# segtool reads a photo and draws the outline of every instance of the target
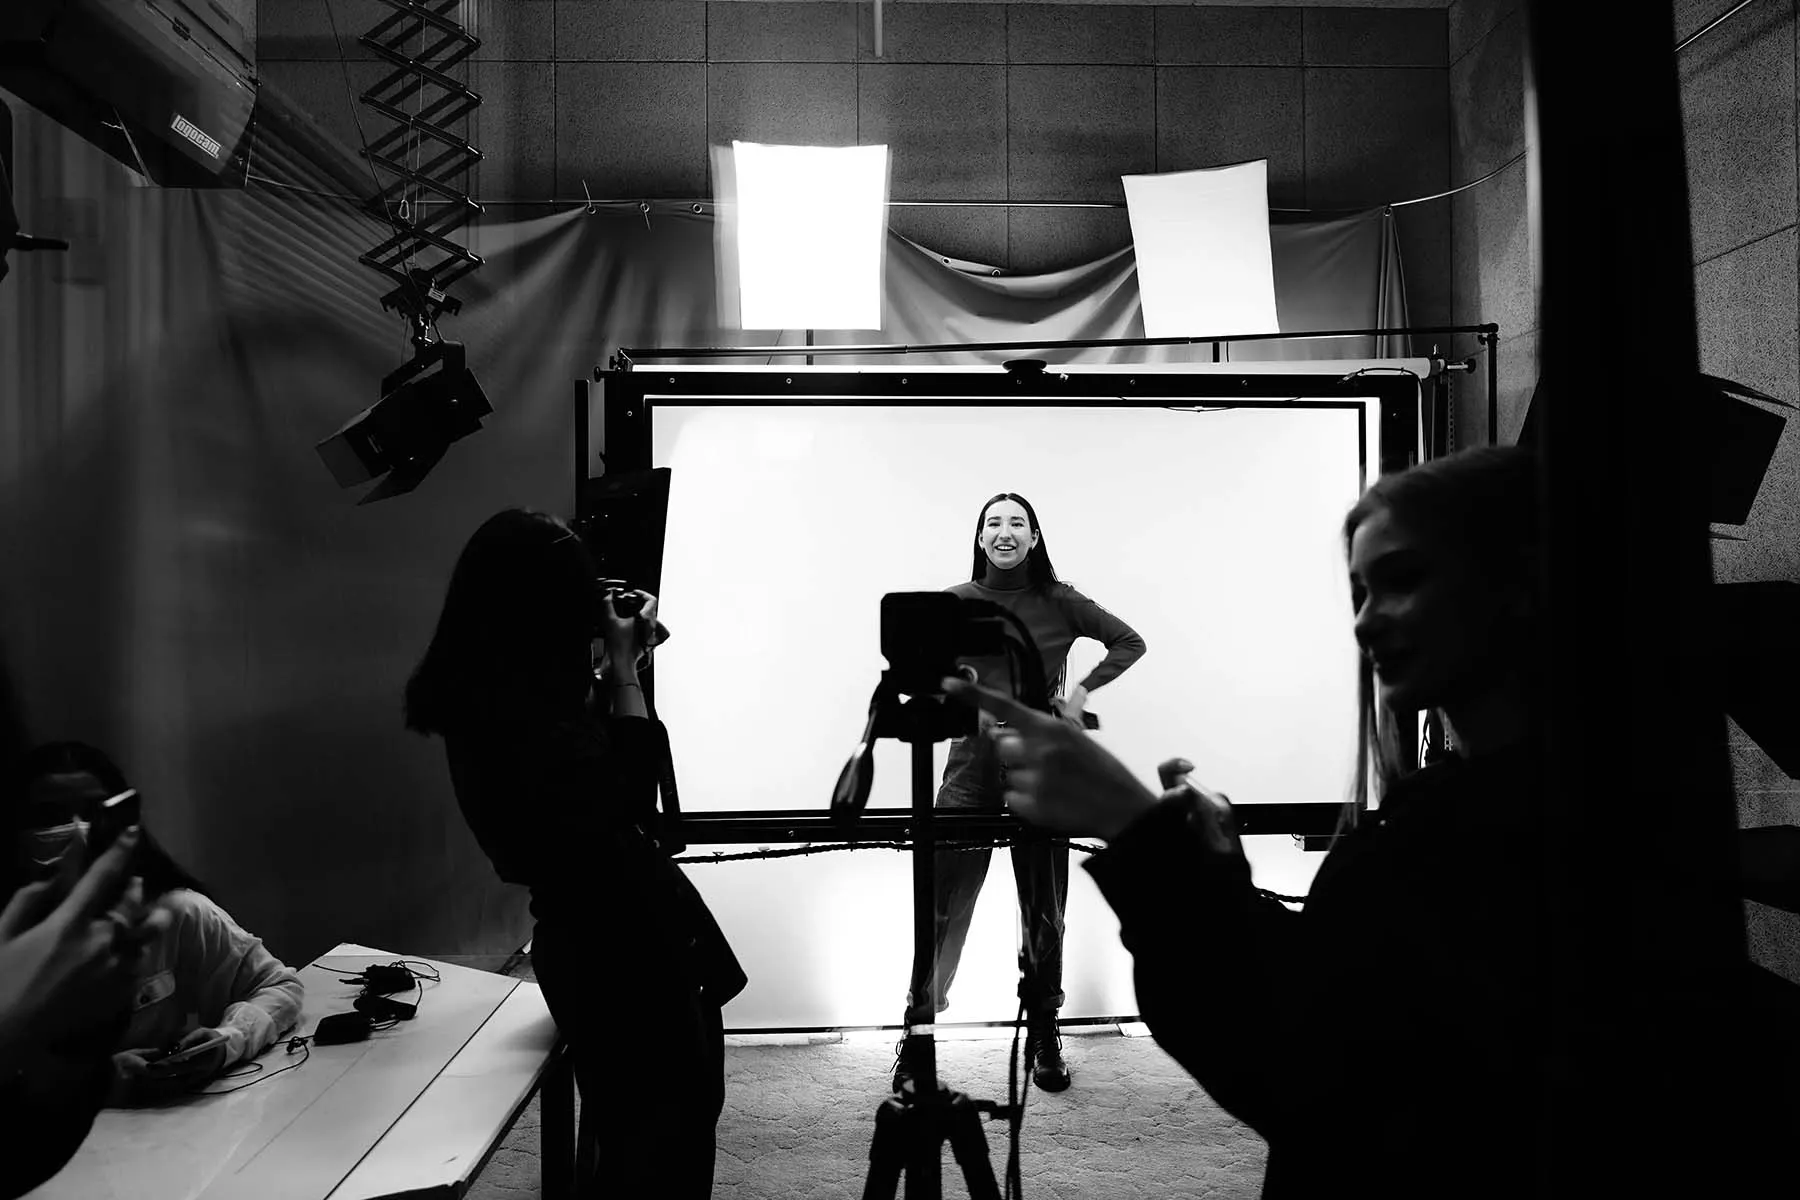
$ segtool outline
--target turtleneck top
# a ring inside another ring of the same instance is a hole
[[[957,583],[946,590],[961,597],[986,600],[1003,606],[1017,616],[1029,632],[1041,657],[1045,679],[1052,696],[1062,697],[1069,650],[1076,640],[1086,637],[1103,643],[1108,655],[1079,682],[1089,693],[1117,678],[1146,652],[1145,639],[1118,617],[1065,582],[1041,589],[1030,587],[1024,566],[1000,570],[989,562],[983,580]],[[977,670],[979,684],[1016,696],[1021,682],[1005,657],[984,657],[959,660]]]

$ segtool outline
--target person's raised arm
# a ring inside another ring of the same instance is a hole
[[[1139,1010],[1158,1041],[1227,1109],[1267,1137],[1285,1126],[1306,1086],[1285,1046],[1292,1032],[1287,1007],[1299,991],[1291,977],[1300,955],[1297,916],[1256,891],[1224,797],[1184,779],[1194,764],[1172,759],[1160,768],[1167,789],[1160,799],[1105,749],[1061,720],[1036,712],[997,692],[946,679],[946,693],[979,704],[1009,723],[998,750],[1008,770],[1007,806],[1026,820],[1075,836],[1101,836],[1110,844],[1086,866],[1121,921],[1121,940],[1133,954]]]

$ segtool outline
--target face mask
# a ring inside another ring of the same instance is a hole
[[[51,866],[58,862],[72,843],[78,840],[85,846],[89,823],[77,820],[66,824],[32,831],[26,835],[27,853],[33,863],[40,867]]]

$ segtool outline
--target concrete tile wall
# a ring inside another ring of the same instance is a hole
[[[465,131],[484,156],[468,183],[483,203],[582,199],[583,181],[596,198],[704,197],[711,193],[707,146],[735,138],[849,143],[885,141],[895,147],[894,198],[975,201],[1123,200],[1118,176],[1270,158],[1272,206],[1330,208],[1382,203],[1445,189],[1450,179],[1446,12],[1438,10],[898,2],[884,4],[882,56],[875,57],[870,4],[645,0],[469,0],[465,7],[483,46],[456,74],[485,100]],[[1123,211],[1014,209],[894,209],[893,226],[947,255],[1029,272],[1084,262],[1130,242]],[[334,0],[336,39],[319,4],[264,4],[259,35],[263,78],[299,96],[327,130],[352,149],[360,143],[338,61],[340,43],[357,93],[383,71],[356,39],[392,11],[372,0]],[[1416,321],[1445,322],[1450,315],[1448,203],[1418,208],[1401,230]]]
[[[1685,48],[1679,57],[1695,273],[1695,296],[1702,370],[1749,384],[1791,403],[1800,402],[1800,233],[1796,225],[1796,53],[1800,52],[1793,0],[1762,0]],[[1746,525],[1734,532],[1745,540],[1714,542],[1714,575],[1721,583],[1800,578],[1800,423],[1792,414]],[[1787,777],[1733,724],[1730,743],[1740,826],[1800,824],[1800,783]],[[1766,968],[1800,984],[1800,917],[1747,901],[1744,913],[1751,955]],[[1718,4],[1684,0],[1676,5],[1676,37],[1686,38],[1726,10]]]
[[[1796,60],[1800,52],[1794,0],[1762,0],[1681,51],[1679,64],[1701,369],[1760,388],[1789,403],[1800,402],[1800,236],[1796,150]],[[1501,325],[1498,401],[1500,441],[1513,441],[1538,373],[1539,301],[1532,260],[1524,160],[1454,198],[1451,210],[1451,307],[1457,323],[1495,321]],[[1479,179],[1515,158],[1526,146],[1523,108],[1528,22],[1522,0],[1454,0],[1448,11],[1451,176],[1456,185]],[[1790,420],[1740,541],[1714,541],[1714,575],[1721,582],[1800,578],[1800,421]],[[1800,788],[1733,724],[1728,743],[1741,826],[1800,823]],[[1800,983],[1800,918],[1757,904],[1745,904],[1751,954],[1761,965]],[[1456,381],[1458,445],[1485,443],[1487,390],[1484,370]],[[1676,0],[1674,37],[1684,39],[1733,7],[1727,0]],[[1595,204],[1630,204],[1632,180],[1620,179],[1615,194],[1592,197]],[[1604,343],[1608,351],[1654,353],[1654,349]]]
[[[1500,330],[1495,421],[1501,442],[1513,440],[1525,417],[1538,376],[1539,298],[1532,260],[1526,160],[1512,161],[1526,149],[1524,110],[1528,21],[1522,0],[1454,0],[1449,9],[1449,150],[1451,186],[1474,185],[1449,199],[1450,250],[1449,309],[1454,324],[1498,323]],[[1489,396],[1486,360],[1477,359],[1477,370],[1453,382],[1453,446],[1464,447],[1487,443]],[[1448,338],[1450,354],[1459,358],[1479,350],[1474,334]]]

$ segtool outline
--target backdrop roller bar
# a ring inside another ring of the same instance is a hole
[[[1224,336],[1208,335],[1180,338],[1056,340],[986,343],[880,344],[832,346],[816,345],[800,350],[791,346],[656,348],[622,347],[612,359],[613,369],[630,369],[633,363],[644,360],[675,358],[715,358],[817,355],[900,355],[916,353],[964,353],[1042,349],[1122,348],[1288,340],[1321,340],[1354,337],[1410,336],[1424,334],[1473,333],[1497,336],[1498,324],[1464,325],[1313,331]]]

